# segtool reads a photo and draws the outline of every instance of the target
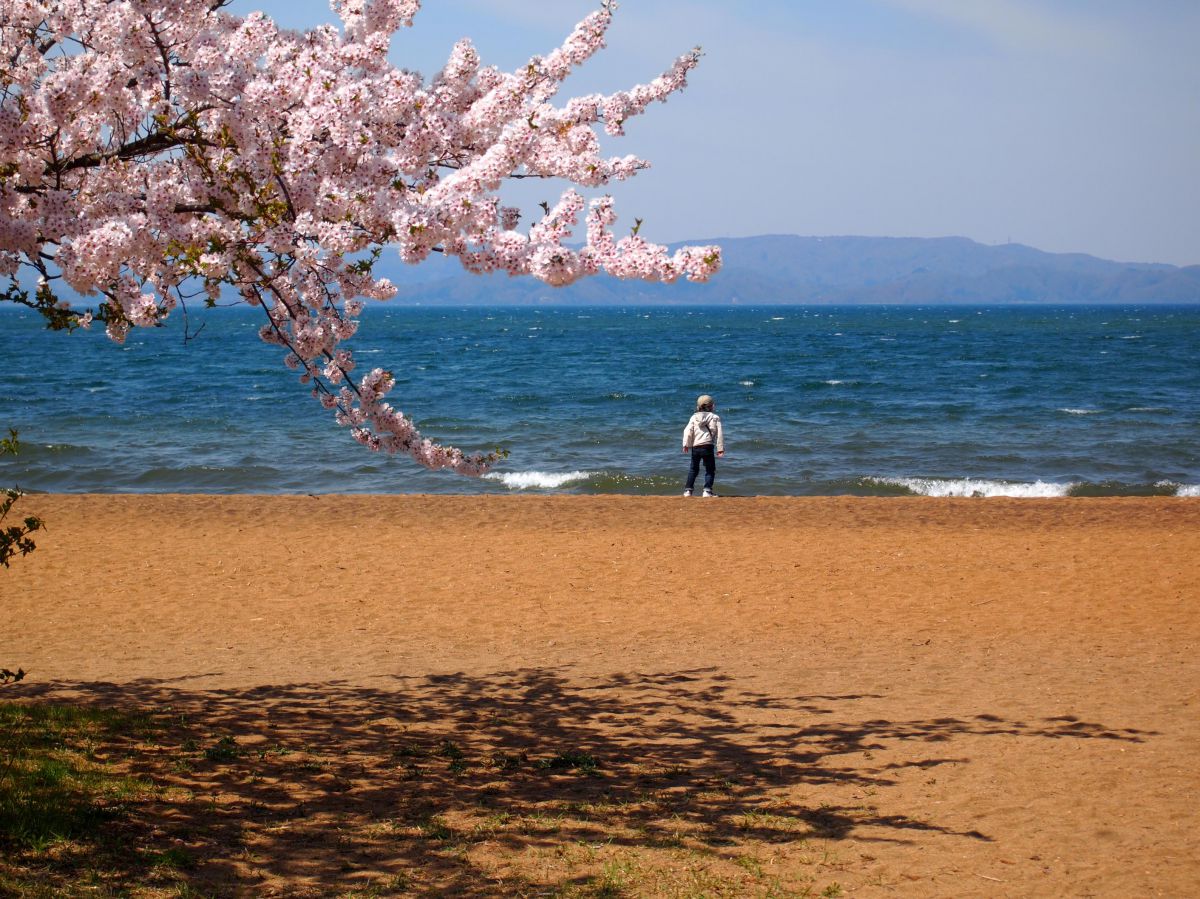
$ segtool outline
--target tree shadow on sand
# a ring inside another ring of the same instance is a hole
[[[158,727],[102,748],[107,757],[162,788],[119,823],[125,863],[110,873],[112,883],[186,882],[191,889],[218,895],[322,895],[358,889],[376,895],[410,892],[439,895],[618,895],[633,870],[648,878],[659,860],[733,884],[754,881],[754,859],[772,848],[906,842],[931,839],[988,841],[989,835],[911,811],[881,810],[891,786],[941,767],[971,764],[963,753],[973,739],[1092,739],[1139,742],[1152,734],[1064,717],[1027,722],[987,714],[915,720],[862,719],[855,703],[881,698],[857,694],[773,696],[747,691],[716,669],[666,674],[625,674],[589,681],[556,669],[526,669],[489,675],[380,678],[377,687],[318,682],[227,691],[193,689],[185,680],[24,686],[7,699],[49,697],[153,712]]]

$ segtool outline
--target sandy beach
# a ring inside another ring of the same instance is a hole
[[[138,811],[147,829],[188,843],[197,887],[234,895],[326,895],[387,883],[381,894],[522,895],[1188,896],[1200,891],[1196,804],[1200,789],[1200,501],[1174,498],[986,499],[554,497],[29,495],[14,510],[46,519],[37,551],[1,574],[0,664],[30,672],[0,698],[166,708],[243,747],[282,746],[275,768],[201,767],[169,774],[176,790]],[[287,752],[305,751],[320,765],[286,768]]]

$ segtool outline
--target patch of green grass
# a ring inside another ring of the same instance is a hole
[[[614,858],[605,863],[601,873],[594,883],[594,897],[607,899],[624,896],[629,888],[637,882],[637,867],[632,860],[625,858]]]
[[[236,760],[243,753],[234,738],[230,736],[224,736],[210,746],[205,748],[203,754],[205,759],[212,762],[225,763]]]
[[[599,765],[595,757],[588,753],[575,750],[570,750],[551,757],[538,760],[536,767],[542,770],[563,770],[572,769],[588,774],[593,773],[598,769]]]
[[[419,825],[419,829],[426,838],[435,840],[446,841],[456,838],[459,834],[439,815],[431,815]]]
[[[513,819],[514,825],[518,832],[524,834],[538,834],[555,833],[562,829],[564,816],[560,814],[549,814],[543,811],[536,810]]]
[[[490,835],[495,834],[504,830],[512,819],[513,816],[507,812],[500,812],[488,816],[475,823],[473,828],[476,835]]]
[[[763,869],[761,863],[756,858],[746,855],[741,855],[734,859],[734,862],[745,870],[757,879],[763,877]]]
[[[807,833],[812,829],[809,824],[802,819],[792,816],[775,814],[759,810],[749,810],[733,817],[732,822],[739,829],[748,831],[771,832],[786,834]]]
[[[399,758],[423,758],[428,756],[428,751],[415,743],[409,742],[396,747],[393,751],[393,755]]]
[[[93,838],[105,823],[124,816],[130,801],[153,792],[153,785],[138,779],[112,773],[95,752],[96,740],[107,741],[124,736],[133,738],[150,729],[150,720],[145,716],[68,705],[0,703],[0,843],[18,851],[43,852],[58,841]]]
[[[186,870],[195,866],[197,860],[186,850],[179,847],[172,847],[156,854],[153,858],[154,867],[175,870]]]
[[[264,748],[260,748],[256,750],[257,759],[261,761],[265,760],[269,755],[278,757],[290,754],[292,750],[280,744],[274,744],[276,745]]]
[[[379,897],[392,896],[399,892],[408,891],[411,887],[411,879],[407,873],[402,872],[395,875],[372,882],[366,886],[339,894],[339,899],[375,899]]]
[[[813,899],[814,895],[812,885],[789,887],[777,878],[767,884],[761,895],[761,899]]]

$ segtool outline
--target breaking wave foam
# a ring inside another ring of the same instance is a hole
[[[591,476],[589,472],[579,471],[564,473],[557,473],[533,471],[523,472],[494,472],[484,475],[485,479],[498,481],[508,488],[516,490],[537,489],[556,489],[573,482],[584,480]]]
[[[980,479],[896,478],[872,477],[864,480],[874,484],[902,487],[918,495],[936,497],[993,497],[1038,498],[1066,497],[1075,485],[1069,483],[1055,483],[1039,481],[1031,483],[1019,483]]]

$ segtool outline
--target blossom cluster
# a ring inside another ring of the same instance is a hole
[[[379,369],[355,381],[353,354],[339,345],[355,334],[363,300],[389,298],[395,288],[372,274],[371,262],[389,245],[411,264],[438,252],[457,257],[469,271],[529,275],[556,286],[602,272],[622,278],[707,280],[720,266],[718,247],[693,247],[671,252],[634,234],[616,239],[611,197],[586,202],[573,187],[523,232],[515,209],[502,205],[497,191],[513,177],[559,178],[588,189],[629,178],[648,164],[635,156],[604,157],[598,132],[621,135],[625,122],[684,87],[700,53],[684,54],[660,77],[622,92],[555,101],[566,77],[603,47],[615,6],[609,2],[583,20],[558,48],[510,73],[484,65],[468,40],[455,45],[443,70],[428,81],[387,61],[390,37],[416,15],[420,0],[331,0],[343,24],[298,31],[282,30],[263,14],[235,17],[210,0],[0,0],[0,273],[15,283],[22,269],[35,269],[43,287],[60,281],[84,296],[99,297],[97,314],[114,340],[123,340],[130,328],[158,325],[180,301],[199,295],[212,301],[229,288],[265,313],[261,337],[286,349],[285,360],[357,440],[374,449],[407,453],[423,465],[477,475],[495,459],[432,444],[386,400],[395,378]],[[584,216],[587,239],[581,248],[567,245]]]

